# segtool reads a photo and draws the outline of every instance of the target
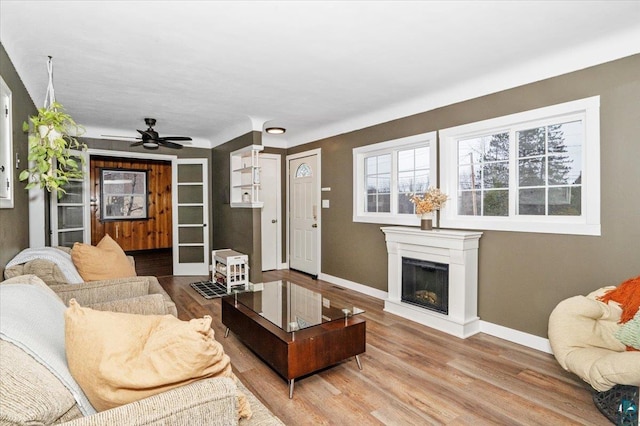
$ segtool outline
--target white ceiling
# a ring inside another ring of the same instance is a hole
[[[266,145],[288,147],[335,135],[640,52],[640,1],[204,1],[26,1],[0,0],[0,39],[37,107],[43,105],[47,83],[46,56],[53,56],[55,96],[87,131],[87,136],[98,137],[103,134],[137,136],[135,129],[145,129],[143,117],[155,117],[160,136],[181,135],[193,136],[193,146],[213,147],[266,124],[286,127],[288,132],[280,136],[264,135]]]

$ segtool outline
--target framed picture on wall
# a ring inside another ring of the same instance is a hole
[[[100,170],[101,198],[101,220],[139,220],[148,218],[148,171],[144,170],[124,169],[111,169],[105,168]]]

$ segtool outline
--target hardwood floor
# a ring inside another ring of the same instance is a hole
[[[173,274],[172,253],[172,248],[164,248],[162,249],[131,251],[127,252],[127,254],[133,256],[135,261],[136,272],[140,276],[152,275],[158,277],[169,276]]]
[[[221,305],[219,299],[205,300],[188,285],[208,277],[159,277],[160,282],[177,304],[179,316],[183,320],[210,315],[214,318],[213,328],[217,338],[223,345],[238,378],[287,425],[539,425],[605,425],[610,424],[592,403],[590,387],[575,376],[562,370],[553,356],[481,333],[466,339],[460,339],[383,311],[383,301],[291,271],[273,271],[262,274],[265,281],[285,279],[326,292],[334,299],[341,298],[365,310],[367,337],[366,353],[360,356],[364,369],[360,371],[353,359],[296,381],[294,397],[289,400],[287,383],[249,350],[231,333],[224,339],[225,327],[220,323]]]

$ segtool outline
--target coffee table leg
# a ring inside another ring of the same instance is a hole
[[[295,379],[290,379],[289,382],[289,397],[291,400],[293,396],[294,386]]]
[[[227,327],[225,331],[224,337],[227,338],[229,333],[229,328]]]
[[[355,355],[355,358],[359,369],[361,370],[363,369],[362,366],[359,356],[360,355]]]

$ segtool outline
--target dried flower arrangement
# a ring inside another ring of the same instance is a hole
[[[438,210],[442,208],[448,199],[448,195],[441,192],[440,189],[433,187],[429,187],[427,191],[421,196],[414,194],[410,194],[410,201],[416,206],[416,214],[420,215]]]

